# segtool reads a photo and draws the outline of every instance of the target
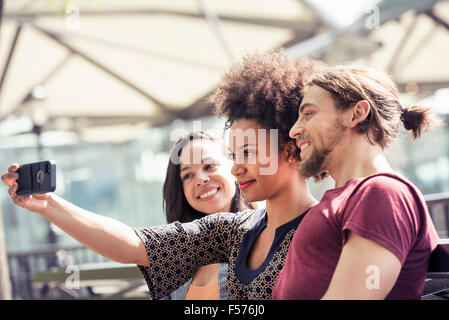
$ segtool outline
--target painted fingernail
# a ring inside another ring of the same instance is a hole
[[[15,176],[15,178],[19,177],[19,174],[16,172],[12,174],[14,178]]]

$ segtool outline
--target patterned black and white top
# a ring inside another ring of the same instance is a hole
[[[305,214],[301,214],[293,220],[277,228],[274,240],[265,260],[260,267],[255,270],[248,269],[246,263],[250,250],[261,231],[266,227],[266,209],[250,210],[237,213],[218,213],[187,223],[176,222],[165,225],[146,228],[135,228],[136,233],[140,236],[146,248],[150,266],[138,266],[144,276],[153,299],[160,299],[175,290],[191,278],[199,266],[217,263],[229,263],[226,283],[226,291],[228,299],[251,300],[264,300],[271,299],[272,288],[277,277],[283,266],[291,240],[298,226]]]

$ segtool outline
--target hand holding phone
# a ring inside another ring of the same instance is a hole
[[[25,196],[35,194],[40,194],[55,191],[56,187],[56,165],[55,161],[47,160],[48,161],[43,161],[25,164],[20,166],[17,172],[19,176],[16,181],[18,185],[16,192],[17,195],[21,196]]]
[[[8,187],[8,192],[13,202],[18,206],[26,209],[32,212],[43,214],[47,207],[51,194],[56,188],[56,165],[54,161],[42,161],[40,162],[30,163],[22,165],[12,164],[8,169],[7,173],[2,174],[1,179]]]

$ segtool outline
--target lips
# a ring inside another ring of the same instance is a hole
[[[297,140],[296,143],[297,147],[300,148],[300,149],[306,147],[304,146],[309,146],[311,143],[307,140]]]
[[[299,149],[300,149],[301,153],[302,153],[312,144],[309,141],[305,140],[297,140],[296,144]]]
[[[197,199],[206,201],[212,199],[218,192],[220,188],[218,187],[208,187],[199,192]]]
[[[247,181],[238,181],[238,186],[240,190],[244,190],[251,186],[256,180],[249,180]]]

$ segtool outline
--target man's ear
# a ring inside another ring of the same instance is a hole
[[[351,111],[351,118],[347,120],[350,122],[348,124],[350,128],[354,128],[361,123],[366,119],[370,112],[370,106],[369,102],[365,100],[362,100],[358,102],[350,109]]]

